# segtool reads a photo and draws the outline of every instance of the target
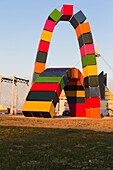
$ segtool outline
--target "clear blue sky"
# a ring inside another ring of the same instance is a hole
[[[62,4],[71,4],[76,6],[83,11],[89,21],[92,32],[95,45],[98,44],[99,52],[102,56],[102,58],[99,58],[98,61],[99,72],[103,70],[108,73],[108,87],[113,91],[113,72],[103,60],[103,58],[113,67],[113,0],[106,1],[100,0],[40,0],[8,0],[0,0],[0,75],[6,76],[10,76],[14,75],[23,78],[31,79],[33,71],[35,58],[37,50],[38,45],[43,28],[45,22],[50,13],[57,7],[62,6]],[[77,39],[74,30],[70,24],[66,22],[65,23],[61,22],[56,27],[54,31],[50,48],[47,60],[47,67],[54,66],[75,66],[81,70],[80,54],[79,51]],[[76,14],[76,7],[75,12]]]

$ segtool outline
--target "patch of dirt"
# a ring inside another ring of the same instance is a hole
[[[79,118],[45,118],[28,117],[20,116],[2,115],[0,115],[0,126],[18,126],[35,127],[53,128],[64,128],[81,129],[88,129],[98,131],[113,132],[113,118],[109,117],[106,117],[101,119],[97,119]]]

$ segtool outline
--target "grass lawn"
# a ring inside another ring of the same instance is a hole
[[[96,132],[88,130],[64,129],[52,129],[46,128],[12,127],[6,127],[0,126],[0,170],[80,170],[113,170],[113,133]]]

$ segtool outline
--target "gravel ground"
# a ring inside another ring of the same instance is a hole
[[[101,119],[97,119],[79,118],[71,118],[67,117],[61,118],[63,117],[57,118],[36,118],[32,117],[30,118],[22,116],[18,116],[4,115],[0,115],[0,126],[21,126],[36,127],[53,128],[66,128],[83,129],[88,129],[98,131],[113,132],[113,118],[109,117],[105,117]]]

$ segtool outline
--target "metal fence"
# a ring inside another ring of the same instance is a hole
[[[11,114],[15,114],[20,111],[21,112],[22,107],[26,97],[29,90],[29,80],[28,80],[21,78],[20,78],[13,76],[11,78],[0,76],[0,106],[1,106],[0,110],[6,110]]]

